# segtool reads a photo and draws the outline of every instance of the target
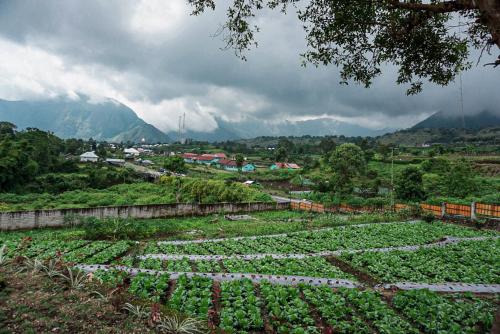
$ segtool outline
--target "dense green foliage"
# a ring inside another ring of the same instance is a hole
[[[453,197],[464,198],[473,193],[477,190],[475,181],[473,177],[473,172],[470,163],[464,160],[462,160],[453,163],[445,174],[444,177],[444,182],[447,195]]]
[[[366,163],[363,152],[356,144],[346,143],[337,147],[330,157],[329,162],[334,174],[332,183],[336,192],[341,194],[350,193],[352,192],[353,182],[352,184],[354,178],[365,173]]]
[[[180,173],[185,173],[187,170],[185,163],[183,158],[179,156],[173,156],[165,159],[163,163],[163,167],[167,170],[171,172]]]
[[[0,210],[7,211],[60,208],[73,208],[103,206],[159,204],[164,204],[180,202],[201,203],[270,201],[270,196],[256,189],[237,183],[226,183],[222,181],[216,181],[199,179],[164,177],[159,184],[147,183],[121,184],[101,190],[93,189],[67,191],[57,195],[52,195],[47,193],[39,194],[33,193],[21,195],[6,193],[0,193]]]
[[[418,201],[424,199],[425,195],[423,185],[423,174],[417,167],[409,167],[405,168],[396,180],[395,185],[395,190],[398,197],[403,200]]]
[[[174,194],[177,202],[213,203],[218,202],[242,202],[265,201],[270,201],[271,197],[257,189],[243,185],[244,184],[212,180],[207,180],[183,177],[184,178],[163,176],[159,182]]]
[[[25,131],[17,132],[13,124],[5,122],[0,122],[0,191],[11,190],[31,181],[38,175],[50,172],[58,172],[73,171],[75,167],[74,163],[68,162],[59,155],[65,152],[65,142],[52,134],[35,129],[29,128]]]
[[[57,195],[52,195],[47,193],[39,194],[33,193],[21,195],[5,193],[0,195],[1,210],[7,211],[40,209],[63,208],[70,208],[123,205],[144,204],[152,204],[171,203],[175,202],[175,198],[171,190],[158,184],[146,183],[137,183],[129,185],[123,184],[117,185],[101,190],[92,189],[67,191]]]

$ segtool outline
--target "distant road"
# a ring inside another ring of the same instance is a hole
[[[284,197],[279,196],[271,195],[272,199],[277,202],[280,203],[298,202],[297,203],[303,202],[310,203],[310,201],[297,199]]]
[[[127,168],[133,169],[135,171],[144,175],[146,175],[155,178],[159,178],[162,174],[159,172],[152,169],[150,169],[146,167],[137,165],[132,163],[126,162],[124,166]]]

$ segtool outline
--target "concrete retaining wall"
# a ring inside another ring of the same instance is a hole
[[[90,217],[103,218],[108,217],[131,218],[162,218],[182,216],[186,216],[205,215],[217,213],[233,213],[258,211],[281,210],[289,209],[289,203],[278,203],[255,202],[251,203],[224,203],[202,204],[191,204],[187,203],[173,204],[138,205],[124,206],[102,207],[71,209],[58,209],[27,211],[7,212],[0,212],[0,230],[8,230],[29,229],[41,227],[53,227],[62,226],[70,217]]]

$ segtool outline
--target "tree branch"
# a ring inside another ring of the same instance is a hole
[[[423,3],[407,2],[395,0],[389,0],[390,6],[391,4],[394,8],[403,9],[417,11],[424,11],[436,13],[443,13],[456,12],[462,10],[470,10],[477,9],[477,7],[472,0],[454,0],[446,1],[438,3]]]

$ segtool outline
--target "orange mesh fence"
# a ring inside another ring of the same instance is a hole
[[[346,204],[342,204],[325,208],[325,206],[317,203],[299,202],[291,202],[291,209],[324,213],[325,211],[332,212],[336,212],[340,211],[345,212],[366,212],[383,211],[385,207],[377,207],[365,206],[357,207]],[[475,210],[476,215],[500,218],[500,205],[490,204],[476,203]],[[457,204],[449,203],[445,203],[445,211],[446,215],[471,217],[471,209],[470,205]],[[423,211],[431,213],[435,216],[442,216],[441,206],[422,203],[420,207]],[[410,206],[406,204],[396,203],[393,208],[398,211],[410,208]]]
[[[291,209],[295,210],[299,210],[317,212],[321,213],[325,212],[325,208],[324,205],[316,203],[298,202],[291,202],[291,206],[290,204]]]
[[[441,206],[432,205],[423,203],[424,204],[420,204],[421,209],[427,212],[431,213],[436,216],[441,216]]]
[[[306,211],[311,211],[311,209],[312,205],[309,203],[304,202],[300,202],[299,207],[299,209]]]
[[[405,204],[396,203],[394,206],[395,211],[398,211],[408,209],[410,208],[410,206]]]
[[[311,211],[320,213],[324,213],[325,211],[325,209],[323,205],[321,204],[313,203],[311,206]]]
[[[471,216],[471,209],[470,205],[454,204],[450,203],[446,203],[445,206],[445,210],[446,214],[451,215],[457,215],[469,217]]]
[[[350,212],[355,212],[356,210],[352,206],[345,204],[340,204],[339,210],[340,209],[341,211]]]
[[[500,205],[492,204],[490,204],[476,203],[475,210],[477,215],[494,217],[496,218],[500,218]]]

